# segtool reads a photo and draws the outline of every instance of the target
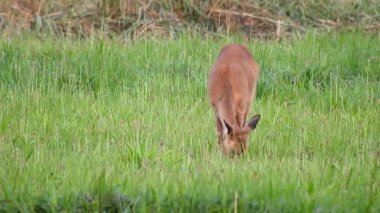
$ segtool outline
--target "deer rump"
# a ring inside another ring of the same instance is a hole
[[[252,56],[249,51],[245,46],[236,44],[231,44],[222,48],[222,49],[216,62],[213,66],[209,75],[208,84],[208,93],[210,102],[214,110],[218,135],[218,143],[222,150],[226,154],[242,154],[247,148],[247,139],[250,132],[255,129],[260,119],[260,115],[255,115],[246,123],[246,119],[252,102],[256,93],[256,87],[259,76],[259,67]]]

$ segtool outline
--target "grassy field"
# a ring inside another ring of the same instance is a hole
[[[175,211],[222,211],[327,212],[331,211],[376,212],[380,210],[380,36],[350,32],[317,35],[310,32],[303,38],[274,41],[245,40],[238,37],[203,37],[186,33],[175,39],[126,41],[95,38],[80,40],[44,38],[28,35],[10,38],[2,37],[0,44],[0,211],[87,211],[104,210]],[[262,68],[257,100],[252,106],[251,114],[260,113],[262,117],[258,127],[249,139],[250,149],[241,159],[223,157],[217,146],[213,114],[207,99],[207,74],[221,47],[230,42],[246,43]]]

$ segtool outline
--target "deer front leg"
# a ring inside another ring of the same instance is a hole
[[[223,124],[220,122],[222,122],[218,116],[216,116],[216,122],[218,138],[222,136],[223,132]],[[220,144],[220,140],[218,140],[218,144]]]

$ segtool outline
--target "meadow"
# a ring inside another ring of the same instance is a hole
[[[237,36],[206,36],[186,32],[175,38],[165,39],[156,38],[133,40],[109,39],[95,36],[87,39],[75,39],[27,34],[0,38],[0,212],[106,211],[179,212],[197,211],[206,212],[253,212],[380,212],[380,39],[378,35],[355,32],[333,32],[320,34],[310,31],[303,37],[288,38],[279,41],[248,39]],[[217,146],[214,116],[208,101],[206,87],[208,72],[223,45],[231,42],[244,43],[249,47],[261,68],[257,98],[251,109],[250,115],[261,113],[261,121],[249,139],[249,151],[242,157],[233,159],[223,156]]]

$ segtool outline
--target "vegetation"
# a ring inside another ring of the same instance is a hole
[[[309,32],[303,38],[274,41],[250,40],[235,36],[219,37],[205,37],[198,34],[185,33],[171,39],[110,40],[97,35],[84,40],[22,34],[15,37],[3,37],[0,41],[0,168],[0,211],[92,211],[96,210],[183,211],[283,211],[287,212],[334,211],[380,212],[380,106],[380,82],[379,37],[357,32],[332,33],[319,35]],[[263,115],[258,127],[250,138],[250,150],[241,158],[231,159],[223,156],[217,147],[213,114],[206,95],[207,74],[221,47],[228,42],[245,43],[250,47],[262,69],[257,98],[250,112]]]
[[[128,0],[59,0],[0,0],[0,146],[0,212],[112,211],[143,211],[148,212],[189,211],[244,212],[248,211],[315,212],[337,211],[380,212],[380,60],[379,55],[380,1],[370,0],[239,1],[235,0],[218,1]],[[262,118],[255,132],[251,134],[249,151],[242,157],[232,159],[222,155],[217,146],[213,112],[207,98],[206,84],[208,72],[222,46],[232,42],[244,43],[251,49],[261,68],[261,73],[256,102],[252,105],[251,114],[260,113]]]
[[[303,34],[311,27],[315,27],[323,31],[334,29],[359,29],[378,32],[380,28],[380,1],[376,0],[297,0],[293,1],[273,0],[269,1],[263,0],[226,0],[222,1],[216,0],[199,1],[195,0],[93,0],[62,0],[58,1],[48,0],[0,0],[0,31],[6,34],[14,34],[15,32],[33,29],[37,31],[53,33],[58,35],[86,37],[100,32],[111,37],[120,36],[134,39],[153,35],[157,37],[157,35],[174,37],[186,28],[206,34],[218,32],[242,32],[249,36],[264,38],[281,38],[294,33]]]

